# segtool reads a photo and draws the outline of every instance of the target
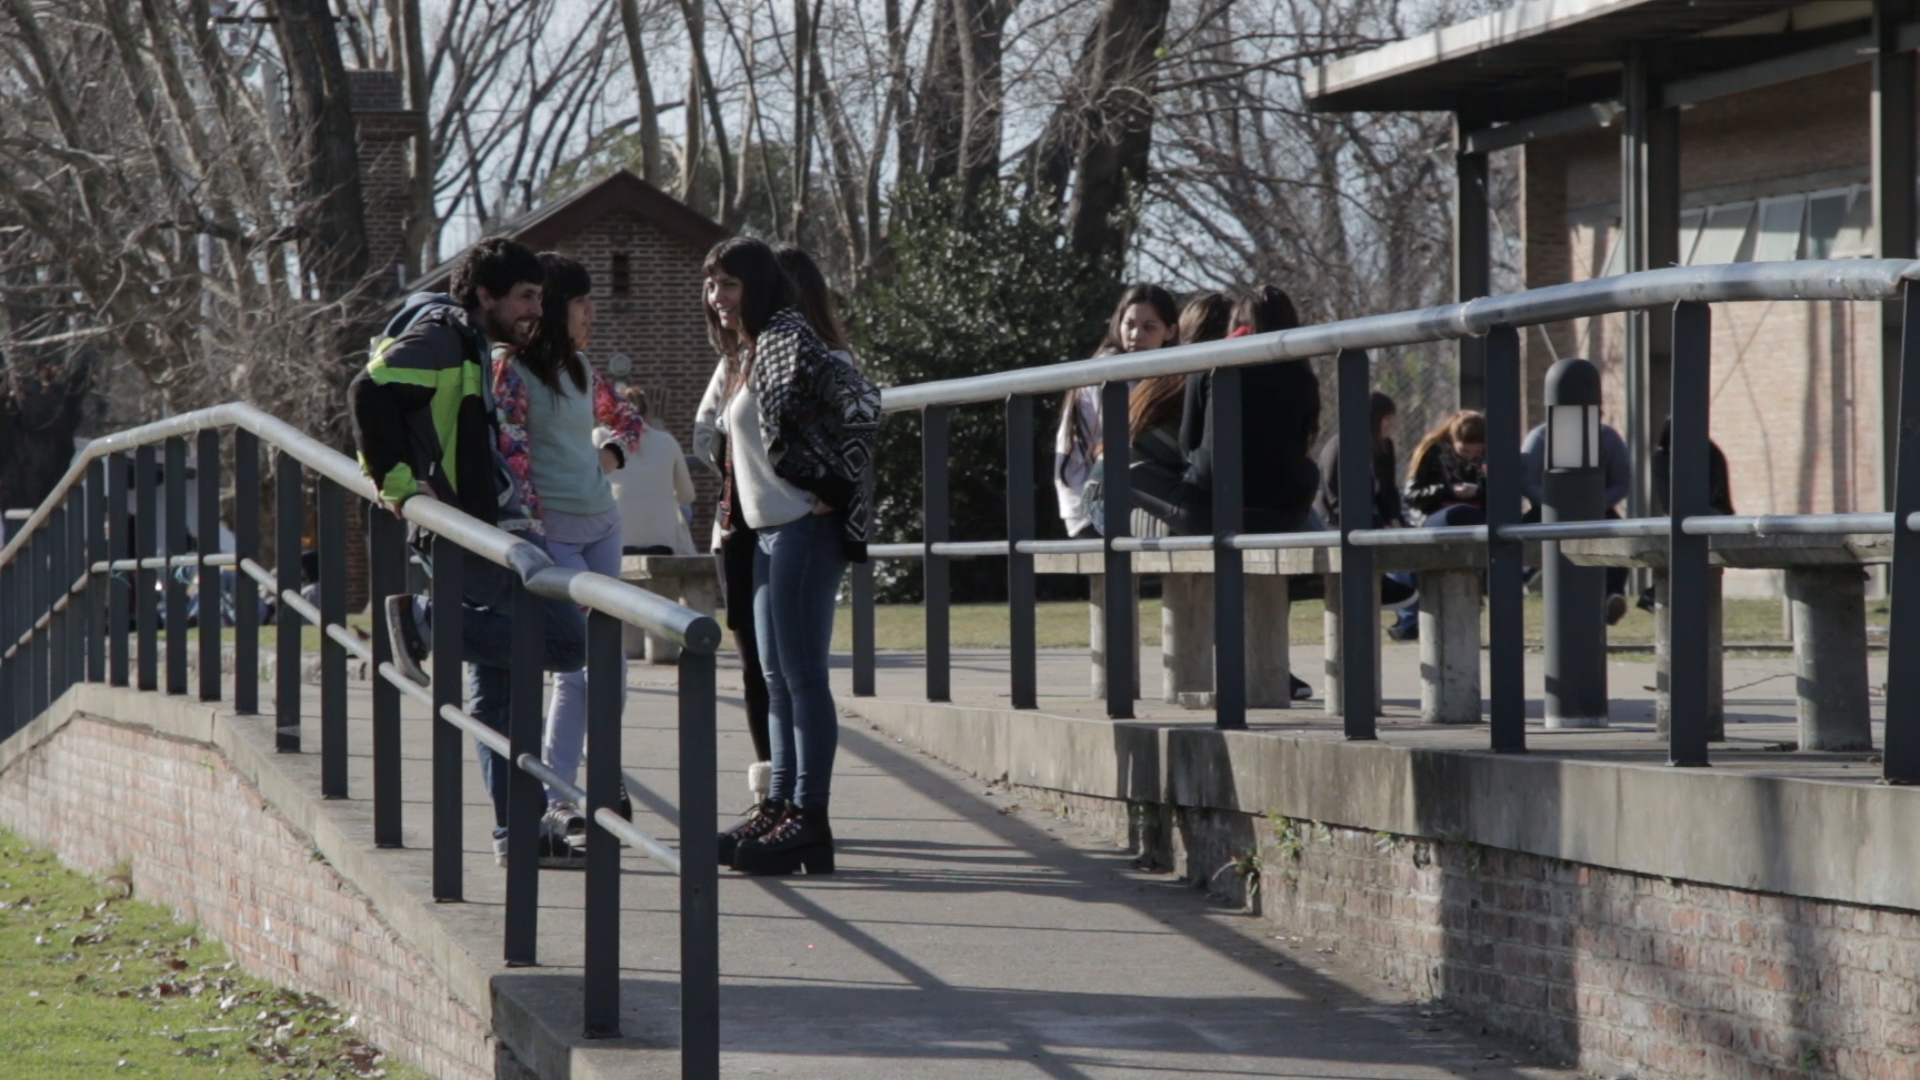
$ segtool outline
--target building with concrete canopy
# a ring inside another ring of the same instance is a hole
[[[1528,0],[1475,19],[1327,63],[1309,74],[1308,101],[1318,111],[1446,111],[1455,116],[1455,289],[1461,300],[1488,293],[1490,276],[1489,155],[1518,152],[1521,268],[1527,288],[1661,266],[1798,258],[1915,256],[1916,74],[1920,5],[1907,0],[1835,0],[1801,4],[1760,0]],[[1899,304],[1727,305],[1715,313],[1713,435],[1729,455],[1735,504],[1744,514],[1880,510],[1889,488],[1899,335]],[[1525,336],[1528,415],[1538,423],[1540,379],[1559,356],[1590,356],[1606,371],[1607,415],[1636,449],[1636,511],[1650,502],[1647,463],[1665,417],[1670,371],[1669,314],[1657,311],[1531,328]],[[1465,341],[1459,350],[1461,404],[1478,405],[1485,389],[1479,341]]]

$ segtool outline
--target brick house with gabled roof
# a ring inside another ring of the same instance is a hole
[[[507,236],[538,251],[555,250],[581,261],[592,276],[595,319],[589,359],[617,382],[641,386],[650,401],[650,421],[672,433],[689,450],[693,416],[716,363],[701,306],[701,266],[708,249],[728,235],[727,229],[623,168],[488,232]],[[693,472],[698,495],[693,533],[697,543],[705,543],[719,489],[718,478],[698,467]],[[408,292],[444,289],[453,264],[450,260],[408,284]]]

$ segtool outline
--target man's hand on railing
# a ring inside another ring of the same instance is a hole
[[[384,499],[380,500],[380,504],[397,518],[404,520],[403,508],[406,503],[415,499],[426,499],[432,501],[438,501],[431,491],[423,485],[413,494],[398,502],[391,502]]]

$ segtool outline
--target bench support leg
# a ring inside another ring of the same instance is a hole
[[[1709,666],[1708,670],[1709,702],[1709,742],[1725,742],[1723,567],[1710,567],[1708,586],[1709,608]],[[1672,653],[1666,569],[1657,567],[1651,572],[1655,596],[1655,658],[1656,670],[1655,721],[1657,734],[1665,736],[1669,729],[1671,717],[1669,686]]]
[[[1244,644],[1247,704],[1249,708],[1288,709],[1292,702],[1290,671],[1290,597],[1287,577],[1268,574],[1249,575],[1244,578],[1244,594],[1246,598]]]
[[[1857,751],[1872,749],[1869,706],[1863,575],[1856,566],[1788,568],[1785,585],[1793,616],[1800,750]]]
[[[1340,597],[1342,574],[1326,574],[1325,585],[1324,646],[1325,652],[1323,697],[1326,715],[1345,717],[1344,696],[1342,686],[1341,636],[1342,616]],[[1375,671],[1377,676],[1381,669],[1378,659],[1380,647],[1379,617],[1380,593],[1377,574],[1373,591],[1374,600],[1371,615],[1375,625],[1375,633],[1369,638],[1376,653]],[[1375,690],[1375,715],[1380,713],[1380,685],[1376,677]]]
[[[1421,663],[1421,720],[1430,723],[1475,723],[1481,720],[1480,643],[1480,572],[1476,570],[1423,571],[1420,576],[1419,644]]]
[[[1110,653],[1106,640],[1106,613],[1105,574],[1089,574],[1088,578],[1090,591],[1089,608],[1089,635],[1091,655],[1091,697],[1103,700],[1107,697],[1107,667]],[[1140,649],[1136,641],[1130,650],[1123,651],[1123,656],[1130,657],[1136,690],[1140,685],[1139,675]],[[1135,574],[1132,581],[1131,600],[1134,606],[1134,626],[1138,627],[1139,595],[1138,578]]]
[[[1182,574],[1166,574],[1162,578],[1161,655],[1163,699],[1170,704],[1180,704],[1183,694],[1205,695],[1213,690],[1212,656],[1214,644],[1214,597],[1210,575]]]

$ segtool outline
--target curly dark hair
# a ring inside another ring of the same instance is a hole
[[[479,308],[478,288],[484,288],[493,296],[504,296],[518,283],[545,284],[544,271],[538,258],[530,249],[508,238],[496,236],[480,240],[462,255],[450,274],[449,294],[456,303],[470,310]]]

